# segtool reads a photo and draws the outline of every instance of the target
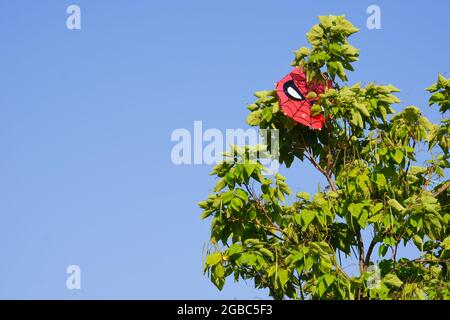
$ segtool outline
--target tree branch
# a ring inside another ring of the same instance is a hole
[[[450,186],[450,181],[448,181],[442,186],[434,193],[433,194],[434,197],[438,197],[441,193],[445,192]]]
[[[359,262],[360,276],[365,271],[364,258],[364,243],[362,239],[361,230],[358,226],[358,228],[356,232],[356,236],[358,244],[359,254]],[[357,299],[360,300],[361,300],[362,293],[362,289],[360,286],[358,289],[357,295]]]
[[[397,241],[395,246],[393,250],[393,267],[395,271],[396,268],[397,260],[397,256],[398,248],[400,241]]]
[[[329,184],[329,185],[334,192],[337,192],[337,187],[334,181],[331,176],[331,172],[330,174],[322,168],[315,158],[313,154],[308,150],[306,143],[303,137],[301,137],[303,144],[303,148],[308,155],[307,158],[313,165],[316,169],[324,175],[327,180]]]
[[[254,194],[253,190],[245,183],[244,184],[244,185],[247,191],[255,202],[260,208],[262,211],[264,215],[271,225],[269,228],[276,230],[286,237],[287,239],[292,240],[279,226],[274,223],[270,217],[265,206],[261,203],[259,198]],[[284,241],[284,239],[280,237],[275,233],[271,232],[271,234],[281,241]],[[265,228],[262,224],[258,224],[262,227]]]
[[[358,243],[359,257],[359,267],[361,275],[363,273],[365,269],[365,265],[364,242],[363,242],[360,228],[358,226],[358,229],[356,233],[356,238]]]
[[[339,149],[339,150],[334,161],[329,168],[328,167],[327,173],[331,175],[333,171],[336,166],[340,156],[342,149]]]
[[[373,251],[373,250],[378,242],[378,241],[377,237],[374,237],[369,245],[366,256],[365,261],[364,260],[365,267],[369,266],[370,262],[371,255]]]

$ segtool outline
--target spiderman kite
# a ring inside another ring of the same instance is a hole
[[[324,84],[316,82],[307,82],[305,72],[298,68],[296,68],[276,84],[276,90],[281,108],[283,110],[284,114],[301,124],[310,128],[320,130],[323,126],[326,120],[324,116],[320,113],[315,115],[311,115],[311,108],[316,102],[315,98],[310,99],[307,97],[308,93],[313,92],[317,95],[324,93],[326,88]],[[331,83],[327,84],[331,87]]]

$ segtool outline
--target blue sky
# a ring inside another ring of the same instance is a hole
[[[202,120],[204,128],[245,128],[246,104],[251,103],[253,91],[273,88],[273,83],[289,72],[294,50],[306,44],[305,34],[316,21],[317,15],[344,14],[361,30],[351,42],[361,49],[361,57],[349,82],[393,84],[401,89],[402,106],[416,104],[435,122],[440,118],[439,114],[426,106],[427,96],[423,89],[436,81],[438,71],[449,77],[448,13],[450,6],[448,1],[419,2],[401,1],[314,1],[105,1],[19,0],[0,3],[0,298],[122,299],[250,299],[267,296],[266,292],[253,289],[251,282],[234,284],[231,279],[220,293],[202,273],[202,250],[209,237],[209,223],[200,221],[200,211],[195,203],[206,197],[214,184],[208,165],[174,165],[169,155],[174,144],[169,138],[173,130],[179,128],[193,129],[193,120]],[[297,164],[286,174],[295,191],[314,191],[320,178],[308,166]],[[70,291],[66,287],[66,267],[73,264],[80,265],[82,273],[82,289]],[[366,9],[372,3],[381,7],[382,30],[366,29]],[[68,30],[65,26],[69,4],[79,5],[82,13],[82,30]]]

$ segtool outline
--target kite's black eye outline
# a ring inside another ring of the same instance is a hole
[[[298,88],[296,86],[293,80],[290,80],[285,83],[283,87],[284,92],[289,98],[293,100],[300,101],[305,100],[305,98]]]

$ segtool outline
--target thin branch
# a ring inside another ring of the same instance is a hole
[[[449,263],[450,265],[450,259],[423,259],[417,258],[419,259],[414,259],[413,262],[424,263]]]
[[[358,243],[359,255],[359,267],[361,275],[364,272],[365,268],[365,260],[364,255],[365,257],[364,250],[364,242],[363,242],[360,228],[359,227],[356,233],[356,238]]]
[[[306,143],[303,137],[301,137],[303,143],[303,147],[305,151],[308,155],[307,159],[311,162],[316,169],[324,175],[327,180],[329,184],[329,185],[334,192],[337,192],[337,187],[335,184],[335,183],[331,177],[331,175],[326,172],[320,165],[315,158],[311,151],[309,151],[306,145]]]
[[[397,241],[397,242],[394,248],[393,255],[393,267],[395,270],[397,261],[397,256],[398,248],[400,241]]]
[[[289,239],[292,240],[282,229],[273,222],[268,213],[266,208],[260,201],[260,200],[254,193],[246,183],[244,183],[244,185],[247,191],[260,208],[271,225],[269,228],[272,229],[279,231],[281,233]],[[272,232],[271,233],[271,234],[281,241],[285,241],[284,240],[276,234]],[[262,224],[258,224],[263,228],[267,228],[267,226],[263,226]]]
[[[371,242],[368,248],[364,264],[365,264],[366,267],[369,266],[370,262],[371,255],[373,251],[373,250],[378,242],[378,241],[377,237],[374,237]]]
[[[441,193],[445,192],[450,186],[450,181],[448,181],[442,186],[434,193],[433,194],[434,197],[438,197]]]
[[[302,286],[301,275],[298,271],[297,269],[298,280],[299,282],[299,287],[300,295],[302,300],[305,300],[305,297]]]
[[[340,272],[344,277],[348,279],[349,277],[340,264],[336,262],[336,270]]]
[[[339,150],[334,161],[330,167],[328,168],[327,173],[331,175],[333,171],[336,166],[340,156],[342,149],[339,149]]]
[[[357,243],[358,241],[359,257],[359,263],[360,275],[361,273],[361,276],[365,269],[364,260],[364,243],[362,239],[361,230],[358,226],[358,229],[356,233]],[[357,295],[357,299],[360,300],[361,300],[362,296],[362,290],[360,286],[358,289]]]
[[[406,265],[409,263],[424,263],[422,264],[431,263],[441,263],[450,264],[450,259],[427,259],[417,258],[417,259],[405,261],[400,261],[397,263],[397,267]]]
[[[274,226],[270,226],[264,225],[257,219],[256,219],[252,221],[236,217],[231,217],[229,218],[231,221],[235,221],[249,223],[253,223],[257,225],[263,229],[269,231],[271,235],[280,240],[280,241],[284,241],[284,239],[277,235],[273,230],[275,230],[279,231],[279,229]]]

